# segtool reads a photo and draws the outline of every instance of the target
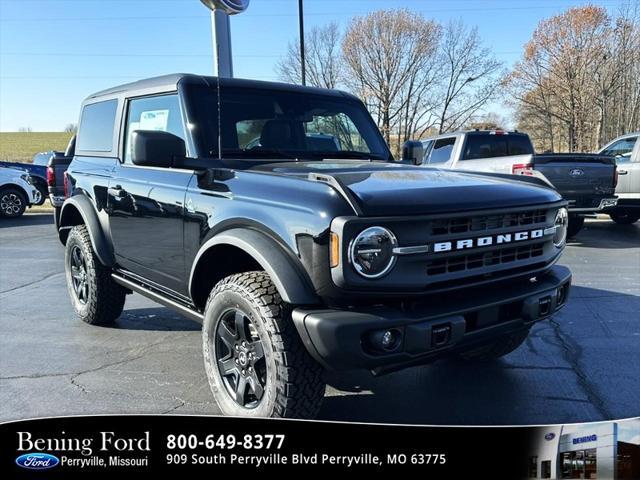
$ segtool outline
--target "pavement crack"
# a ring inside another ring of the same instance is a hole
[[[580,365],[580,358],[582,354],[582,348],[562,331],[560,325],[555,319],[551,318],[549,322],[553,327],[553,331],[555,336],[560,343],[564,360],[568,362],[578,379],[578,383],[585,393],[589,403],[596,409],[603,419],[609,419],[613,417],[607,408],[604,401],[598,394]]]
[[[0,291],[0,294],[4,294],[13,292],[20,289],[32,286],[36,284],[47,280],[54,277],[64,274],[66,272],[57,272],[45,276],[39,279],[11,288],[6,290]]]
[[[179,398],[176,398],[176,399],[179,403],[176,405],[170,408],[165,411],[161,412],[161,414],[169,414],[184,406],[185,404],[186,406],[186,401]]]

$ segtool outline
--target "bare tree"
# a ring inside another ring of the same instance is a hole
[[[18,132],[25,133],[29,133],[33,131],[32,128],[33,127],[20,127],[18,130]]]
[[[441,30],[437,23],[407,10],[375,11],[364,16],[354,18],[348,26],[342,45],[343,56],[347,69],[346,84],[365,102],[376,119],[386,141],[394,146],[397,154],[401,141],[428,127],[430,115],[434,110],[432,95],[437,77],[437,51]]]
[[[497,61],[488,48],[483,48],[476,28],[469,29],[459,20],[449,22],[445,28],[442,43],[442,63],[445,82],[439,118],[439,131],[443,132],[457,129],[469,122],[471,118],[495,96],[500,81],[496,78],[500,71],[501,63]]]
[[[343,67],[340,49],[341,36],[339,27],[337,23],[331,23],[325,26],[312,28],[305,36],[305,61],[307,82],[311,85],[323,88],[336,88],[343,79]],[[277,63],[276,68],[279,77],[291,83],[301,83],[301,59],[299,42],[293,41],[289,43],[286,55]]]
[[[640,125],[640,25],[637,8],[623,7],[614,22],[603,7],[588,6],[571,8],[563,13],[541,21],[527,45],[523,56],[509,76],[508,83],[516,109],[519,128],[529,131],[538,149],[564,149],[572,151],[593,151],[615,136],[637,129]]]
[[[77,133],[77,124],[73,123],[70,123],[66,125],[64,129],[64,132],[71,133]]]

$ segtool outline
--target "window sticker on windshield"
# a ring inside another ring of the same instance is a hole
[[[167,131],[169,109],[163,110],[145,111],[141,113],[139,125],[139,129],[144,130],[152,130]]]

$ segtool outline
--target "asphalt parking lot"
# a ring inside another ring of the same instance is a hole
[[[468,365],[443,361],[378,378],[371,377],[367,372],[327,375],[328,387],[320,418],[334,420],[432,424],[524,424],[580,422],[637,416],[640,411],[640,225],[622,227],[607,220],[589,220],[576,241],[570,243],[561,262],[572,269],[575,281],[569,305],[552,320],[537,324],[525,345],[502,360],[488,364]],[[201,356],[199,326],[137,295],[128,297],[125,312],[114,327],[93,327],[76,320],[67,296],[63,270],[63,248],[57,241],[50,214],[29,214],[17,220],[0,220],[0,421],[44,416],[98,413],[171,413],[214,414],[219,413],[210,395]]]

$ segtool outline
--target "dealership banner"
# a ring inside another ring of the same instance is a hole
[[[523,461],[529,436],[529,428],[482,428],[402,426],[307,421],[188,416],[92,416],[86,417],[54,418],[7,423],[0,426],[3,446],[0,471],[11,472],[11,479],[47,470],[46,476],[55,475],[62,478],[72,473],[85,473],[92,479],[101,474],[112,477],[120,473],[213,474],[226,471],[244,475],[253,472],[289,471],[374,473],[379,472],[404,474],[412,472],[426,478],[452,478],[465,474],[481,475],[490,470],[506,478],[524,477],[527,462]]]
[[[594,478],[640,478],[640,446],[623,439],[640,435],[640,420],[562,426],[510,427],[455,427],[388,425],[308,421],[191,416],[117,416],[62,417],[13,422],[0,425],[1,440],[3,445],[0,471],[11,473],[10,478],[39,475],[67,477],[71,474],[83,473],[93,478],[100,476],[111,477],[122,473],[149,474],[210,474],[233,472],[243,475],[253,472],[341,472],[421,475],[426,478]]]

